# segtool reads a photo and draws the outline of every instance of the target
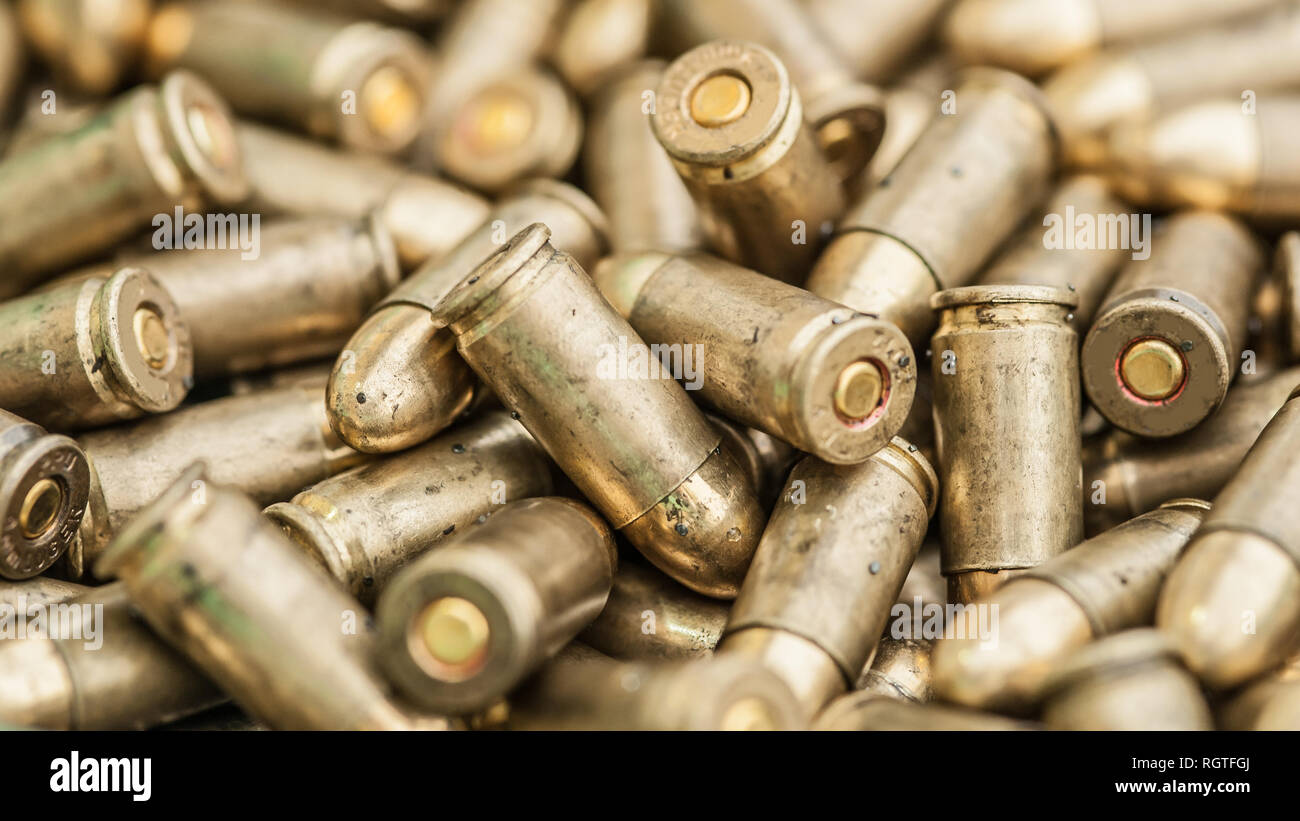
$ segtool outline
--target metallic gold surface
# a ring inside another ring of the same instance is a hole
[[[945,53],[927,55],[909,66],[893,85],[885,90],[885,113],[887,125],[879,147],[861,176],[852,186],[855,191],[870,190],[891,173],[935,117],[939,115],[943,92],[951,88],[953,77],[953,66]],[[872,0],[825,0],[831,4],[845,2],[851,4],[876,1]],[[889,0],[891,8],[903,9],[916,5],[909,3],[895,3]]]
[[[34,576],[27,579],[16,581],[0,580],[0,603],[18,609],[20,595],[30,608],[33,605],[40,606],[58,603],[74,599],[92,589],[87,586],[47,576]]]
[[[813,726],[813,730],[857,731],[1011,731],[1040,729],[1037,725],[1000,716],[942,705],[915,704],[867,691],[847,694],[833,701],[818,717]]]
[[[809,16],[830,45],[840,54],[855,75],[869,82],[879,83],[894,78],[907,60],[933,32],[952,0],[801,0]],[[892,113],[886,106],[887,128],[894,128]]]
[[[86,457],[78,445],[66,436],[52,434],[16,415],[0,409],[0,579],[26,579],[35,576],[53,565],[75,539],[88,500],[90,477]]]
[[[1294,656],[1282,667],[1250,684],[1216,708],[1217,725],[1222,729],[1231,730],[1300,730],[1300,656]]]
[[[721,445],[743,469],[754,487],[765,510],[770,510],[783,490],[785,481],[792,465],[799,457],[799,452],[783,441],[751,428],[746,427],[714,414],[708,414],[709,421],[722,436]]]
[[[645,56],[648,47],[655,8],[655,0],[578,0],[572,4],[558,36],[551,58],[564,80],[581,95],[588,97],[602,89],[625,68]]]
[[[150,13],[150,0],[20,0],[16,7],[25,37],[43,61],[48,64],[59,82],[81,92],[99,95],[113,92],[139,55]]]
[[[853,689],[916,703],[923,703],[930,700],[932,693],[932,682],[931,657],[933,642],[925,639],[894,639],[887,636],[880,640],[872,663],[862,672]]]
[[[656,570],[625,559],[620,563],[608,601],[598,617],[579,634],[580,639],[592,647],[614,658],[632,660],[676,660],[711,655],[724,629],[729,609],[727,605],[692,592]]]
[[[25,53],[16,15],[9,4],[0,4],[0,114],[6,114],[23,74]],[[0,146],[4,146],[4,129],[0,129]]]

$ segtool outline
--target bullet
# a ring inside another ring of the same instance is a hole
[[[86,458],[80,447],[67,436],[52,434],[16,415],[0,409],[0,579],[20,580],[34,577],[54,564],[76,537],[88,497],[90,477]]]
[[[798,452],[788,444],[765,433],[749,428],[713,414],[707,414],[708,420],[722,437],[721,445],[743,469],[757,493],[764,510],[770,510],[784,489],[785,481],[791,467],[799,456]]]
[[[703,240],[695,205],[672,164],[655,137],[648,118],[647,98],[658,86],[666,64],[647,60],[630,65],[614,74],[592,99],[583,152],[586,185],[609,220],[610,244],[618,252],[656,250],[679,252],[700,248]]]
[[[648,49],[655,9],[654,0],[579,0],[573,4],[560,30],[550,58],[567,84],[584,97],[589,97],[602,89],[627,67],[644,57]]]
[[[141,86],[121,96],[84,126],[69,133],[48,138],[0,162],[0,268],[6,272],[0,283],[0,298],[16,295],[55,271],[109,249],[143,229],[158,214],[182,205],[192,212],[205,202],[216,206],[236,202],[246,194],[240,154],[226,105],[206,84],[187,72],[172,72],[157,86]]]
[[[767,433],[833,464],[855,464],[886,445],[907,418],[915,388],[916,359],[906,338],[894,325],[843,307],[798,288],[704,254],[679,256],[657,253],[610,256],[597,265],[593,278],[608,301],[661,356],[681,354],[672,375],[686,378],[685,386],[727,417]]]
[[[853,689],[912,703],[924,703],[930,700],[932,688],[931,654],[933,642],[926,639],[896,639],[885,637],[880,640],[873,662],[862,672]]]
[[[1296,647],[1300,631],[1300,539],[1297,535],[1294,512],[1300,498],[1294,452],[1300,441],[1300,405],[1294,391],[1249,451],[1233,477],[1215,499],[1213,510],[1171,573],[1161,593],[1155,624],[1169,636],[1190,667],[1209,688],[1221,690],[1240,684],[1280,664]]]
[[[714,250],[724,258],[790,283],[802,283],[814,261],[823,237],[845,206],[840,178],[804,122],[803,103],[785,66],[773,53],[758,45],[718,40],[693,48],[670,64],[657,89],[652,123],[657,139],[669,155],[698,208],[705,234]]]
[[[878,83],[894,79],[906,62],[933,33],[952,0],[803,0],[803,4],[819,31],[844,60],[856,76],[869,82]],[[887,106],[886,121],[892,129],[894,124]]]
[[[1177,4],[1116,2],[1112,0],[960,0],[945,20],[944,41],[967,63],[998,65],[1032,77],[1071,63],[1100,48],[1156,38],[1183,29],[1213,27],[1240,16],[1278,5],[1277,0],[1246,0],[1227,4],[1216,0],[1181,0]]]
[[[133,604],[149,626],[255,718],[277,729],[309,730],[412,729],[434,719],[412,715],[394,700],[375,663],[375,636],[366,611],[261,515],[259,507],[248,496],[217,484],[197,462],[136,516],[95,564],[99,577],[121,577]]]
[[[711,656],[726,623],[729,606],[690,591],[658,571],[626,559],[620,564],[606,605],[597,618],[579,635],[580,639],[601,652],[618,659],[656,661],[686,659]]]
[[[859,678],[872,656],[909,569],[921,545],[938,496],[938,481],[931,466],[906,442],[897,438],[861,465],[833,466],[809,456],[790,473],[791,493],[781,501],[769,521],[718,648],[719,655],[737,655],[761,662],[785,681],[810,715],[815,713]]]
[[[941,571],[941,543],[937,537],[929,537],[923,544],[907,574],[895,604],[905,606],[908,613],[917,606],[916,599],[920,598],[920,607],[924,610],[929,604],[935,604],[942,610],[947,602],[947,585]]]
[[[1143,437],[1170,436],[1190,430],[1219,407],[1241,362],[1252,293],[1263,264],[1257,239],[1239,222],[1214,212],[1185,212],[1170,217],[1150,240],[1150,258],[1129,261],[1112,285],[1083,344],[1081,359],[1084,387],[1094,407],[1115,426]]]
[[[34,576],[20,581],[7,581],[0,578],[0,605],[5,605],[17,610],[20,602],[25,602],[29,606],[41,606],[55,604],[77,598],[92,588],[86,586],[47,576]]]
[[[540,674],[511,698],[508,727],[519,730],[752,731],[795,730],[806,728],[807,718],[785,684],[775,675],[746,659],[720,658],[646,664],[603,660],[561,660],[544,667]]]
[[[935,419],[943,494],[939,511],[943,536],[942,571],[949,581],[949,601],[967,603],[1005,580],[1005,572],[1035,567],[1082,540],[1078,342],[1069,319],[1078,298],[1070,292],[1041,286],[999,285],[967,287],[940,292],[930,301],[941,320],[932,340]]]
[[[225,701],[225,696],[187,661],[170,648],[135,616],[125,586],[119,583],[91,589],[61,604],[51,605],[50,616],[62,628],[52,632],[47,621],[47,638],[0,642],[0,719],[24,726],[52,730],[143,730],[179,719]]]
[[[494,514],[509,501],[552,493],[549,459],[523,427],[500,410],[457,427],[420,447],[334,475],[297,494],[291,501],[271,505],[264,511],[299,546],[363,603],[371,603],[398,570],[423,553],[447,540],[452,534]]]
[[[1065,66],[1044,80],[1043,90],[1060,130],[1064,161],[1071,166],[1099,169],[1106,165],[1108,131],[1122,122],[1149,119],[1179,106],[1218,96],[1237,99],[1239,106],[1259,92],[1294,86],[1300,81],[1300,6],[1287,1],[1272,10],[1218,26],[1187,29],[1153,41],[1108,49]],[[1184,19],[1181,3],[1166,10],[1179,19]],[[1226,10],[1238,4],[1215,4]],[[1215,162],[1226,162],[1227,158],[1216,155]]]
[[[933,292],[970,283],[993,252],[1047,192],[1056,149],[1055,132],[1037,88],[1018,76],[989,68],[963,71],[952,101],[955,113],[940,113],[895,169],[854,204],[839,222],[837,233],[812,269],[806,288],[818,295],[899,325],[917,349],[923,349],[935,322],[927,303]]]
[[[741,467],[719,447],[720,438],[680,385],[651,367],[647,345],[604,299],[576,260],[549,244],[550,230],[536,223],[521,232],[447,294],[433,312],[434,324],[451,328],[459,353],[605,517],[658,568],[697,592],[719,598],[734,598],[761,534],[763,513]]]
[[[985,270],[979,281],[984,284],[1042,285],[1074,292],[1079,300],[1074,314],[1075,328],[1090,328],[1093,318],[1122,264],[1133,252],[1121,244],[1098,241],[1075,247],[1076,219],[1087,218],[1099,227],[1108,224],[1105,220],[1119,214],[1127,220],[1127,206],[1111,194],[1104,180],[1096,175],[1079,174],[1060,181],[1040,213],[1031,217]],[[1061,231],[1061,238],[1071,240],[1062,247],[1049,247],[1049,239],[1054,231]]]
[[[1089,642],[1107,635],[1151,623],[1162,583],[1210,508],[1208,503],[1193,499],[1178,499],[1120,525],[1012,579],[977,601],[990,613],[996,612],[997,633],[992,642],[982,636],[952,632],[937,644],[933,659],[936,692],[945,700],[969,707],[1019,713],[1027,712],[1045,696],[1050,671]]]
[[[859,179],[854,181],[852,187],[856,191],[871,190],[893,171],[936,116],[940,115],[940,106],[944,101],[943,92],[951,88],[955,69],[945,53],[928,55],[914,64],[885,91],[885,117],[888,124],[879,146]],[[910,8],[916,5],[911,3],[896,3],[890,0],[891,8]],[[875,0],[824,0],[831,4],[840,2],[861,3]],[[865,41],[874,44],[879,41],[872,38]]]
[[[618,558],[610,530],[597,514],[584,505],[557,496],[515,501],[457,538],[413,560],[394,577],[378,602],[379,658],[391,680],[415,703],[439,713],[466,714],[492,705],[562,647],[597,616],[609,595]]]
[[[155,75],[176,67],[188,69],[206,78],[241,114],[277,121],[363,151],[396,154],[410,146],[419,132],[421,111],[425,103],[429,61],[423,42],[411,33],[370,22],[358,22],[307,9],[219,0],[205,3],[171,2],[154,13],[147,36],[145,65]]]
[[[192,352],[188,331],[169,292],[146,270],[128,265],[107,277],[61,284],[0,303],[0,389],[7,409],[41,425],[57,429],[86,428],[172,409],[180,403],[192,383]]]
[[[1212,499],[1225,485],[1272,416],[1282,407],[1293,388],[1300,383],[1300,368],[1291,368],[1255,382],[1238,384],[1230,389],[1222,406],[1198,426],[1184,435],[1157,440],[1143,440],[1121,431],[1112,431],[1086,441],[1083,451],[1086,531],[1092,536],[1155,507],[1167,498],[1185,496]]]
[[[302,216],[325,215],[362,219],[373,211],[394,240],[404,271],[411,271],[427,261],[450,252],[486,219],[490,205],[479,196],[435,177],[415,172],[386,158],[336,149],[307,138],[248,122],[241,122],[235,126],[252,194],[242,206],[252,214]]]
[[[1088,730],[1111,731],[1192,731],[1213,729],[1212,717],[1196,680],[1183,665],[1167,638],[1154,629],[1145,628],[1126,631],[1094,642],[1077,651],[1053,671],[1043,712],[1043,720],[1049,729],[1072,731]]]
[[[104,95],[114,92],[139,57],[151,10],[149,0],[20,0],[15,8],[27,41],[45,64],[51,68],[56,82],[79,92],[95,95]]]
[[[520,230],[537,221],[551,228],[556,244],[584,266],[592,265],[606,250],[607,228],[599,208],[577,188],[560,182],[538,180],[523,187],[494,206],[488,218],[446,256],[429,261],[380,302],[347,343],[336,364],[327,392],[327,406],[331,427],[351,448],[370,453],[394,452],[427,440],[453,422],[474,397],[476,379],[455,351],[453,335],[432,325],[428,314],[446,292]]]
[[[915,704],[867,691],[843,695],[830,704],[818,717],[811,728],[815,730],[842,731],[1018,731],[1041,729],[1037,725],[992,714],[934,704]]]
[[[1279,731],[1300,729],[1300,655],[1290,658],[1286,665],[1248,685],[1216,709],[1218,728],[1228,730],[1268,730]]]
[[[124,524],[174,482],[194,460],[205,460],[212,480],[248,494],[261,505],[286,500],[301,489],[360,462],[363,457],[335,440],[325,423],[320,381],[247,395],[208,401],[132,425],[84,434],[79,441],[91,464],[90,502],[76,542],[67,551],[63,569],[70,579],[81,578]]]

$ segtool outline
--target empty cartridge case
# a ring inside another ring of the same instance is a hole
[[[941,320],[932,340],[935,420],[943,491],[940,512],[943,540],[943,571],[949,580],[949,601],[967,602],[1004,580],[1003,571],[1034,567],[1076,545],[1082,538],[1082,499],[1079,422],[1078,341],[1069,319],[1077,298],[1069,292],[1043,286],[999,285],[967,287],[940,292],[930,301]]]
[[[729,260],[793,284],[804,281],[825,236],[845,203],[840,180],[804,122],[801,99],[784,66],[772,52],[753,44],[719,40],[696,47],[670,64],[658,87],[652,121],[655,135],[668,154],[699,209],[705,234],[715,251]]]
[[[90,477],[86,457],[78,445],[66,436],[52,434],[16,415],[0,409],[0,579],[24,579],[35,576],[54,564],[76,537],[88,497]]]
[[[1051,669],[1092,640],[1127,629],[1146,625],[1152,622],[1160,588],[1177,558],[1204,518],[1210,504],[1197,499],[1177,499],[1112,529],[1028,571],[977,600],[979,604],[997,610],[998,634],[993,643],[975,635],[949,635],[937,643],[933,661],[936,691],[946,700],[971,707],[1025,712],[1043,698]]]
[[[277,729],[411,729],[416,719],[395,702],[374,661],[375,643],[367,612],[260,514],[260,508],[244,494],[215,484],[196,463],[133,519],[95,565],[98,576],[122,578],[133,604],[153,629],[255,717]]]
[[[397,154],[412,144],[419,131],[430,62],[422,42],[414,34],[372,22],[354,22],[317,11],[269,4],[217,0],[213,2],[175,2],[156,11],[148,30],[146,64],[155,75],[175,67],[187,68],[206,78],[240,113],[287,123],[315,136],[334,139],[359,150]]]
[[[710,413],[707,418],[722,437],[721,444],[744,470],[756,491],[765,510],[770,510],[783,489],[786,478],[792,465],[798,457],[798,452],[788,444],[767,434]]]
[[[1101,639],[1079,650],[1053,672],[1043,710],[1043,721],[1052,730],[1153,731],[1189,731],[1213,729],[1212,717],[1195,677],[1183,666],[1169,640],[1156,630],[1148,628],[1128,631]]]
[[[938,481],[931,466],[906,442],[897,438],[860,465],[834,467],[809,456],[790,473],[791,494],[782,499],[769,521],[718,648],[719,655],[735,654],[758,660],[784,680],[811,715],[858,679],[872,656],[909,569],[922,542],[938,496]]]
[[[927,303],[933,292],[970,283],[988,257],[1045,194],[1054,165],[1055,133],[1036,87],[1017,75],[992,69],[971,69],[963,73],[954,97],[955,113],[937,116],[890,175],[865,194],[841,219],[836,235],[818,260],[806,285],[813,293],[897,324],[918,349],[924,348],[935,322]]]
[[[870,82],[878,83],[893,79],[907,60],[925,41],[935,28],[952,0],[814,0],[802,0],[808,14],[829,43],[842,57],[855,75]],[[888,127],[893,128],[895,124],[886,111]]]
[[[450,327],[460,353],[606,518],[656,566],[693,590],[719,598],[734,598],[761,533],[763,514],[755,493],[736,461],[719,447],[720,437],[672,377],[652,368],[647,347],[629,324],[602,298],[594,283],[570,255],[554,250],[546,227],[536,223],[521,232],[456,286],[434,310],[434,324]]]
[[[403,565],[511,501],[552,493],[549,459],[526,431],[504,411],[494,411],[456,428],[417,448],[330,477],[297,494],[291,501],[272,505],[264,512],[363,603],[371,603]]]
[[[117,583],[89,590],[51,609],[45,639],[0,642],[0,719],[30,727],[55,730],[143,730],[193,714],[225,700],[224,696],[212,683],[143,624],[134,613],[124,584]]]
[[[1214,500],[1214,508],[1167,579],[1158,604],[1156,624],[1169,635],[1191,669],[1212,689],[1225,689],[1242,683],[1280,664],[1300,643],[1300,536],[1294,511],[1300,502],[1300,467],[1293,458],[1300,441],[1300,405],[1298,389],[1267,425],[1227,485]]]
[[[877,150],[860,178],[852,184],[855,191],[870,190],[891,173],[935,117],[940,114],[940,107],[944,101],[943,92],[949,89],[953,76],[953,66],[945,54],[929,55],[913,66],[893,85],[886,90],[884,106],[888,125]],[[890,4],[901,8],[912,5],[908,3],[894,3]],[[858,3],[863,0],[847,0]]]
[[[617,552],[607,524],[587,506],[557,496],[515,501],[461,536],[413,561],[393,579],[380,599],[376,613],[380,636],[380,660],[392,680],[413,702],[442,713],[464,714],[489,707],[561,648],[598,615],[608,596],[617,564]]]
[[[593,277],[604,295],[664,360],[687,385],[727,417],[763,431],[833,464],[859,463],[887,444],[907,418],[915,388],[916,361],[907,338],[893,324],[867,316],[786,284],[707,255],[674,256],[648,253],[608,257],[597,266]]]
[[[1223,400],[1241,360],[1254,285],[1263,266],[1258,242],[1244,226],[1229,217],[1213,212],[1186,212],[1171,217],[1153,237],[1150,259],[1136,259],[1127,264],[1111,288],[1083,345],[1081,363],[1084,386],[1093,406],[1114,425],[1135,434],[1150,437],[1171,436],[1191,429],[1215,410]]]
[[[606,606],[597,617],[578,637],[595,649],[615,658],[634,660],[675,660],[709,655],[718,642],[727,620],[728,606],[688,590],[653,568],[626,560],[620,563]]]
[[[133,425],[88,433],[79,440],[91,464],[91,499],[76,543],[69,548],[63,567],[70,578],[81,578],[125,522],[170,486],[193,461],[205,460],[213,481],[241,490],[263,505],[287,499],[306,486],[358,463],[364,457],[334,439],[325,421],[321,382],[317,381],[246,395],[209,401]]]
[[[156,87],[144,85],[126,93],[80,128],[66,134],[51,136],[0,163],[0,298],[20,293],[49,273],[107,249],[145,227],[155,215],[183,205],[193,211],[203,200],[216,204],[234,203],[246,194],[240,154],[226,106],[206,84],[186,72],[172,72]]]
[[[862,673],[855,684],[853,689],[914,703],[923,703],[930,700],[932,688],[931,656],[933,641],[925,639],[894,639],[887,636],[881,639],[872,662]]]
[[[20,0],[17,9],[24,35],[44,62],[51,67],[56,81],[82,93],[101,95],[113,92],[139,56],[151,12],[150,0]]]
[[[655,9],[655,0],[577,0],[571,7],[560,30],[550,57],[569,86],[585,97],[597,92],[625,67],[642,58],[647,52]]]
[[[916,704],[868,691],[862,691],[841,696],[830,704],[818,717],[813,726],[813,730],[850,731],[1017,731],[1040,729],[1037,725],[993,714],[934,704]]]
[[[6,408],[41,425],[58,429],[84,428],[172,409],[182,401],[192,383],[192,352],[188,331],[170,294],[151,274],[140,268],[127,266],[103,280],[98,277],[61,284],[0,303],[0,392]]]
[[[593,99],[583,150],[586,185],[609,220],[610,244],[614,251],[656,250],[678,252],[700,248],[702,237],[695,205],[653,132],[647,116],[647,93],[653,94],[663,74],[665,64],[660,61],[641,61],[616,74]]]
[[[428,314],[445,293],[518,231],[537,221],[551,228],[555,244],[587,267],[606,251],[606,227],[600,210],[584,193],[567,184],[543,180],[529,184],[498,202],[487,219],[446,256],[429,261],[380,302],[345,346],[331,377],[326,397],[330,424],[344,442],[361,451],[375,453],[397,451],[426,440],[449,425],[469,405],[477,385],[471,372],[455,351],[452,335],[432,325]]]

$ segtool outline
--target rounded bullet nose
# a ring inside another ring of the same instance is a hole
[[[963,0],[948,14],[943,33],[944,39],[966,63],[998,65],[1032,77],[1069,62],[1100,44],[1101,29],[1095,6],[1088,0]]]
[[[1300,628],[1300,570],[1293,559],[1274,543],[1254,534],[1232,531],[1215,531],[1197,537],[1166,580],[1157,608],[1156,623],[1160,630],[1167,634],[1189,667],[1212,689],[1228,689],[1244,682],[1280,663],[1285,654],[1294,647]]]

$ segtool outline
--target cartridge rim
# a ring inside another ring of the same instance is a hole
[[[450,328],[459,335],[463,331],[462,323],[505,284],[528,265],[543,266],[549,259],[536,260],[539,253],[548,246],[551,233],[549,228],[541,223],[533,223],[512,237],[493,254],[463,279],[433,308],[432,316],[436,326]]]
[[[115,389],[120,390],[131,403],[148,412],[161,412],[173,409],[182,401],[192,383],[193,359],[188,328],[181,319],[179,311],[167,290],[146,269],[129,266],[118,270],[102,286],[96,298],[94,322],[96,326],[95,349],[103,357]],[[141,322],[140,316],[152,317]],[[141,334],[150,329],[147,337]]]
[[[967,305],[1032,303],[1060,305],[1072,309],[1078,306],[1078,296],[1073,292],[1048,286],[1007,284],[1003,285],[973,285],[939,291],[930,297],[931,309],[939,310]]]
[[[219,203],[235,203],[246,197],[249,191],[249,183],[244,175],[242,158],[231,112],[224,100],[205,82],[186,70],[171,71],[163,80],[159,90],[166,127],[186,167],[197,179],[205,194]]]
[[[88,501],[90,478],[88,462],[80,447],[69,437],[41,432],[38,437],[25,442],[0,459],[0,578],[15,580],[33,577],[53,565],[76,537]],[[37,513],[42,527],[33,527],[32,513]]]
[[[388,154],[400,152],[411,145],[420,134],[427,91],[425,56],[422,42],[408,32],[369,22],[359,22],[346,27],[332,40],[318,60],[318,72],[311,83],[319,95],[322,111],[337,130],[337,137],[342,143],[364,150]],[[347,114],[338,103],[345,91],[356,91],[356,114]]]

